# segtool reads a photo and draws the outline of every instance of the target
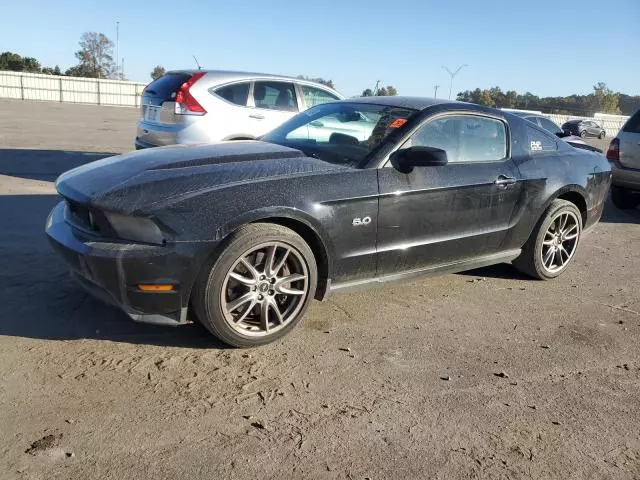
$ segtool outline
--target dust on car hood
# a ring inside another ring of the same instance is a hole
[[[285,176],[309,174],[343,168],[317,159],[306,157],[301,151],[275,144],[256,141],[235,141],[215,144],[165,147],[143,150],[103,159],[78,167],[61,175],[56,182],[56,188],[60,194],[75,201],[105,209],[130,213],[144,207],[158,207],[198,193],[241,183],[253,182]]]

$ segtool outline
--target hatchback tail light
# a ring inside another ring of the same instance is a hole
[[[620,147],[620,143],[618,138],[614,138],[610,143],[608,150],[606,154],[606,158],[610,161],[619,161]]]
[[[192,74],[190,78],[181,85],[175,97],[175,114],[182,115],[203,115],[207,113],[204,108],[193,96],[190,91],[190,88],[201,78],[205,75],[205,72],[197,72]]]

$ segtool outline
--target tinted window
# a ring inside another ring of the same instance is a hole
[[[229,102],[237,105],[246,106],[249,90],[249,83],[240,83],[219,88],[214,90],[215,94],[216,94]]]
[[[254,82],[254,103],[256,107],[268,109],[288,111],[298,111],[297,102],[293,83],[275,82]]]
[[[307,108],[310,108],[316,105],[333,101],[337,100],[339,98],[321,89],[303,85],[301,87],[306,104]]]
[[[174,99],[176,93],[182,84],[188,80],[191,76],[190,74],[182,73],[169,73],[150,83],[145,89],[143,94],[159,98],[165,101]]]
[[[446,150],[449,162],[477,162],[496,161],[504,159],[507,153],[506,130],[504,123],[498,120],[476,116],[450,116],[431,121],[420,128],[404,146],[428,146]]]
[[[623,131],[627,132],[640,133],[640,110],[634,114],[626,123],[624,126]]]
[[[562,130],[552,121],[548,119],[544,118],[539,118],[540,125],[546,130],[554,134],[558,132],[562,132]]]
[[[533,154],[535,154],[557,150],[557,144],[554,138],[543,132],[532,127],[527,126],[528,145],[529,151]]]
[[[523,117],[527,120],[531,122],[536,125],[539,125],[537,117]]]

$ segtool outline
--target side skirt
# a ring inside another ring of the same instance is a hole
[[[332,293],[337,293],[361,289],[387,283],[401,281],[420,276],[433,276],[442,274],[453,273],[484,267],[500,263],[508,263],[512,261],[521,254],[521,249],[515,249],[476,258],[445,264],[407,271],[351,282],[347,282],[336,284],[329,284],[329,291]]]

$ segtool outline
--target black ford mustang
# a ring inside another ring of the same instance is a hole
[[[563,272],[574,256],[583,231],[598,222],[611,182],[610,166],[602,155],[573,148],[550,133],[509,113],[464,103],[401,97],[375,97],[323,104],[301,113],[259,141],[156,148],[101,160],[67,172],[56,181],[63,200],[52,211],[46,225],[47,235],[79,281],[97,295],[121,307],[136,320],[170,324],[184,323],[191,312],[216,336],[234,346],[255,346],[282,337],[298,323],[313,297],[323,299],[328,293],[367,284],[407,278],[412,275],[458,271],[511,260],[521,270],[538,279],[552,279]]]

